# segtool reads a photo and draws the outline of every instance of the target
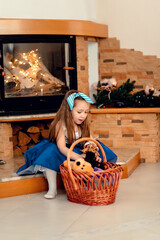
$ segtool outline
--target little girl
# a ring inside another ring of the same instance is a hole
[[[27,150],[24,155],[25,157],[25,165],[20,168],[17,172],[18,175],[22,175],[31,174],[39,172],[43,172],[48,182],[48,192],[44,196],[45,198],[49,199],[55,197],[57,193],[57,185],[56,181],[57,175],[57,171],[59,171],[59,166],[66,160],[70,145],[79,138],[84,137],[90,137],[90,133],[89,126],[87,121],[87,117],[90,107],[90,103],[94,103],[89,97],[82,93],[78,91],[74,90],[69,90],[66,94],[58,111],[56,117],[53,121],[50,126],[50,130],[49,139],[45,139],[33,147]],[[82,146],[78,143],[71,154],[71,160],[75,160],[81,157],[85,159],[85,154],[82,154]],[[110,149],[100,142],[105,152],[107,159],[107,161],[116,163],[117,157]],[[102,155],[100,151],[100,156],[102,160]]]

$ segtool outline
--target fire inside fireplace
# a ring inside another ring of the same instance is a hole
[[[0,36],[0,69],[1,73],[0,80],[0,115],[10,115],[55,112],[57,111],[66,92],[70,89],[77,89],[76,53],[76,45],[74,36],[36,35],[19,35],[9,36],[5,36]]]

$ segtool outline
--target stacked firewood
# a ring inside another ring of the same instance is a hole
[[[34,125],[29,126],[29,124],[24,124],[23,122],[18,124],[12,124],[12,128],[13,136],[12,138],[13,142],[13,148],[14,156],[18,156],[24,154],[24,152],[28,149],[32,147],[41,141],[42,139],[50,137],[49,136],[49,128],[51,121],[47,121],[46,123],[44,122],[35,122]],[[30,123],[33,124],[33,122]]]

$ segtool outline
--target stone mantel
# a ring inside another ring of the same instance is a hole
[[[27,121],[41,120],[54,119],[56,115],[56,113],[46,113],[44,114],[25,115],[11,116],[0,116],[0,123],[14,122]]]
[[[108,108],[102,109],[104,108],[99,109],[95,108],[91,108],[91,112],[90,110],[91,113],[103,114],[122,113],[160,113],[160,108]]]

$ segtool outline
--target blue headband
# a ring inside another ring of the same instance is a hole
[[[82,97],[85,101],[90,103],[93,104],[94,102],[90,99],[92,98],[90,98],[86,95],[84,93],[78,92],[80,93],[74,93],[72,94],[66,99],[68,103],[70,110],[72,111],[74,104],[75,97],[76,99],[78,96]]]

